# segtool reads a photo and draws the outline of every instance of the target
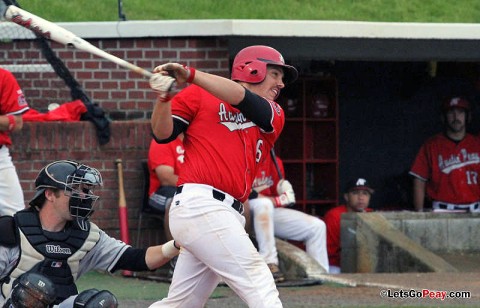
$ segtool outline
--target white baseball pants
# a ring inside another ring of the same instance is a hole
[[[4,145],[0,149],[0,215],[12,215],[16,212],[25,208],[23,191],[14,165],[10,156],[8,147]]]
[[[149,307],[203,307],[221,279],[251,307],[282,307],[278,291],[270,271],[265,262],[254,246],[244,228],[245,218],[238,212],[231,207],[233,198],[227,194],[223,202],[212,198],[212,186],[197,184],[184,184],[181,193],[175,195],[170,208],[170,228],[172,236],[181,247],[167,298],[154,303]]]
[[[259,249],[260,255],[265,259],[266,263],[274,263],[278,265],[278,256],[275,244],[275,237],[288,240],[300,241],[305,243],[307,253],[313,258],[324,268],[328,274],[329,266],[326,244],[326,226],[324,222],[317,217],[306,214],[300,211],[288,208],[275,208],[271,200],[267,198],[260,198],[249,200],[250,209],[252,213],[254,230]]]

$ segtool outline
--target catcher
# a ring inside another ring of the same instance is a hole
[[[101,307],[117,307],[116,300],[111,292],[89,289],[79,294],[75,282],[81,276],[91,270],[98,270],[112,273],[120,269],[135,271],[145,271],[157,269],[179,253],[173,241],[157,246],[152,246],[145,249],[137,249],[111,237],[89,220],[94,210],[94,204],[99,197],[93,193],[95,188],[102,185],[102,176],[97,169],[74,161],[62,160],[50,163],[41,170],[35,181],[36,193],[29,203],[30,207],[11,216],[0,216],[0,278],[1,290],[0,303],[7,300],[6,307],[15,307],[15,298],[26,293],[25,286],[23,273],[35,273],[42,276],[33,279],[50,279],[55,289],[55,296],[51,303],[57,307]],[[49,289],[44,292],[34,292],[37,296],[37,304],[41,304],[41,298],[51,299]],[[47,307],[51,304],[45,304],[38,307]]]

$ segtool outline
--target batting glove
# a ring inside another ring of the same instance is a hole
[[[183,85],[186,83],[192,83],[195,77],[195,69],[178,63],[168,63],[156,67],[154,70],[155,73],[160,73],[163,75],[168,75],[174,78],[179,85]]]
[[[175,79],[169,76],[165,76],[159,73],[155,73],[149,80],[150,86],[159,96],[158,97],[159,101],[163,102],[167,102],[171,100],[176,93],[175,88]]]
[[[278,207],[287,207],[292,206],[294,205],[296,201],[294,191],[292,186],[290,182],[282,179],[278,182],[277,187],[277,191],[278,195],[275,199],[275,206]]]

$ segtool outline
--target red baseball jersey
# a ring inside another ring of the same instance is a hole
[[[278,196],[276,188],[277,185],[280,180],[280,177],[273,161],[273,157],[269,154],[259,165],[256,176],[253,183],[252,187],[259,193],[266,196],[274,197]],[[280,158],[276,157],[277,163],[282,175],[284,175],[284,168],[283,163]]]
[[[341,205],[333,208],[328,211],[325,215],[323,219],[326,225],[327,231],[327,249],[329,261],[329,265],[340,266],[341,247],[340,243],[341,233],[341,215],[347,212],[347,209],[345,205]]]
[[[463,140],[457,143],[453,141],[443,134],[437,134],[429,139],[423,144],[418,153],[411,169],[410,174],[426,182],[426,194],[433,200],[456,204],[466,204],[475,202],[480,200],[480,188],[479,184],[480,164],[480,139],[468,133]]]
[[[29,109],[29,107],[22,91],[18,83],[14,77],[11,72],[0,68],[0,115],[19,115],[23,113]],[[0,133],[0,145],[11,145],[12,143],[10,138],[8,132],[2,131]]]
[[[341,265],[340,261],[341,255],[341,218],[342,214],[348,212],[347,205],[340,205],[328,210],[323,219],[326,225],[327,235],[327,251],[329,260],[329,264],[340,267]],[[365,211],[370,212],[373,210],[370,208],[366,208]]]
[[[157,167],[161,165],[166,165],[172,167],[174,170],[174,174],[179,175],[182,167],[184,163],[184,151],[183,143],[178,136],[176,139],[166,144],[159,144],[154,140],[151,141],[149,150],[148,159],[148,165],[150,172],[150,178],[149,195],[155,192],[161,185],[161,183],[156,174],[154,170]]]
[[[180,175],[178,185],[186,183],[194,183],[210,185],[231,195],[242,202],[246,200],[251,190],[251,186],[255,177],[258,162],[268,156],[271,148],[283,129],[285,117],[282,108],[276,103],[271,100],[272,116],[271,123],[274,128],[273,132],[265,133],[257,126],[232,105],[222,101],[196,85],[190,85],[174,97],[172,101],[172,116],[188,124],[184,139],[185,155],[184,168]]]

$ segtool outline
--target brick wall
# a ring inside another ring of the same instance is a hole
[[[141,121],[114,121],[111,125],[111,140],[108,144],[100,146],[97,141],[95,129],[92,123],[86,121],[63,123],[65,122],[26,122],[23,130],[12,135],[13,145],[10,150],[24,191],[25,201],[28,202],[33,197],[35,189],[34,181],[40,169],[48,163],[55,160],[68,159],[79,161],[96,168],[100,170],[105,185],[96,191],[100,196],[92,220],[112,236],[119,238],[118,203],[118,170],[114,160],[122,159],[124,182],[127,203],[131,241],[135,239],[139,211],[142,203],[143,189],[143,176],[141,161],[147,157],[148,147],[150,140],[150,121]],[[157,221],[146,219],[143,224],[145,231],[145,243],[163,240],[163,233],[157,225]]]
[[[65,47],[57,43],[51,43],[52,49],[62,60],[75,78],[85,90],[88,95],[105,110],[111,119],[118,120],[147,119],[151,116],[152,102],[155,96],[149,86],[147,80],[138,74],[121,67],[114,63],[85,52]],[[88,40],[94,45],[129,62],[146,69],[151,70],[158,65],[168,62],[179,62],[212,73],[227,77],[229,76],[229,58],[227,42],[214,38],[193,38],[189,39],[171,38],[138,38],[136,39],[116,39]],[[47,64],[35,42],[31,40],[21,40],[10,42],[1,42],[0,47],[0,65],[25,64],[32,65],[32,72],[26,67],[27,72],[14,72],[32,107],[40,111],[45,111],[49,103],[59,103],[71,101],[70,91],[63,81],[53,72],[33,72],[33,64]]]
[[[115,159],[119,158],[123,159],[124,179],[128,209],[130,236],[132,243],[136,238],[136,230],[139,210],[142,202],[143,176],[140,162],[147,158],[148,147],[150,140],[150,130],[149,121],[155,97],[144,78],[112,63],[87,53],[52,43],[53,48],[89,96],[104,109],[108,117],[112,118],[111,129],[111,140],[108,144],[101,146],[97,142],[95,128],[91,122],[79,122],[69,123],[59,122],[37,123],[26,123],[22,131],[13,135],[12,157],[17,168],[27,203],[34,194],[34,180],[40,169],[50,161],[61,159],[77,160],[97,168],[101,171],[104,179],[104,187],[99,190],[100,199],[92,219],[109,234],[117,238],[120,238],[118,218],[118,180]],[[121,39],[89,40],[92,44],[129,62],[149,70],[160,64],[170,61],[180,62],[206,71],[227,77],[229,73],[229,57],[226,41],[213,38],[187,39],[169,39],[141,38],[139,39]],[[32,108],[45,112],[49,103],[61,103],[71,101],[70,91],[54,72],[14,72]],[[29,40],[0,43],[0,64],[46,64],[34,42]],[[151,219],[145,219],[143,224],[144,230],[141,241],[142,245],[164,242],[164,236],[158,221]]]

